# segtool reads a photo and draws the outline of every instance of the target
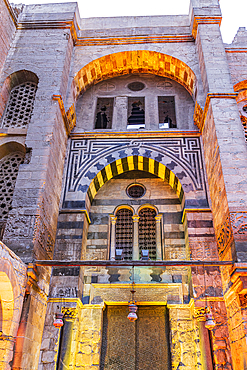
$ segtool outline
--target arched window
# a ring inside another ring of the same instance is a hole
[[[151,207],[146,206],[141,208],[138,214],[134,214],[132,209],[125,207],[118,209],[116,213],[111,215],[111,234],[110,251],[109,255],[112,260],[118,259],[129,260],[136,260],[140,259],[145,260],[151,259],[152,260],[162,260],[162,249],[161,226],[162,215],[157,213],[157,210]],[[149,254],[148,258],[142,254],[142,250],[148,250]]]
[[[9,154],[4,157],[0,161],[0,240],[3,234],[5,224],[7,220],[8,214],[12,207],[11,207],[14,190],[18,173],[19,166],[24,160],[24,154],[21,152],[16,152]]]
[[[142,208],[139,213],[139,248],[140,258],[141,256],[141,251],[144,250],[149,250],[149,258],[153,260],[157,259],[156,258],[156,221],[155,216],[156,218],[156,212],[154,209],[150,208]]]
[[[132,220],[133,213],[131,210],[126,208],[121,208],[123,209],[118,210],[116,214],[116,250],[122,250],[122,258],[125,260],[130,260],[132,259],[133,249],[133,218]]]
[[[37,84],[34,82],[24,82],[12,88],[6,108],[3,116],[2,123],[2,128],[14,127],[23,128],[27,127],[27,126],[30,121],[33,109],[34,101],[37,88]]]

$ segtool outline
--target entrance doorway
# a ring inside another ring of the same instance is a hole
[[[137,312],[138,318],[135,322],[131,322],[127,319],[128,311],[128,306],[108,306],[104,313],[103,331],[100,370],[170,370],[169,326],[168,311],[166,306],[139,306]]]

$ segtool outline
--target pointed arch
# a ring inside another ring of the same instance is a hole
[[[196,87],[197,81],[194,73],[189,66],[177,58],[158,52],[146,50],[135,50],[131,51],[125,51],[104,56],[92,61],[82,68],[75,76],[72,83],[72,88],[74,100],[76,100],[80,94],[87,90],[92,85],[104,80],[126,74],[141,73],[149,73],[164,77],[168,77],[176,81],[180,84],[185,87],[192,97],[194,98],[196,91]]]
[[[181,183],[172,171],[163,164],[151,158],[147,158],[142,156],[135,156],[129,156],[115,161],[109,164],[98,172],[91,182],[88,188],[87,192],[87,196],[90,203],[91,204],[94,198],[101,187],[108,181],[114,177],[128,171],[135,170],[139,170],[148,172],[157,176],[163,180],[168,182],[173,189],[176,193],[181,203],[184,196],[184,192]]]

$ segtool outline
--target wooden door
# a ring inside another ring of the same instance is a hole
[[[108,306],[104,314],[103,333],[102,341],[101,360],[100,370],[170,370],[169,332],[167,308],[164,306],[139,306],[137,311],[138,319],[134,323],[127,320],[128,310],[128,306]]]

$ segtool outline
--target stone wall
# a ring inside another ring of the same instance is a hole
[[[59,311],[66,312],[70,311],[74,313],[71,329],[71,342],[66,344],[70,346],[70,356],[67,364],[69,369],[88,370],[99,369],[100,353],[102,333],[103,305],[88,305],[82,306],[78,300],[66,299],[62,302],[56,299],[50,299],[48,303],[44,332],[41,347],[41,353],[39,363],[39,370],[46,370],[53,369],[59,361],[58,354],[58,349],[62,342],[63,338],[63,332],[66,328],[58,329],[53,326],[54,314]]]
[[[12,72],[20,70],[30,70],[38,76],[39,81],[32,118],[27,130],[25,145],[32,151],[30,162],[20,167],[12,203],[12,210],[9,216],[4,238],[7,245],[21,257],[24,262],[31,262],[34,258],[41,259],[53,258],[54,248],[63,171],[67,140],[67,129],[64,114],[58,101],[53,101],[53,95],[66,95],[68,75],[73,47],[73,41],[70,30],[65,21],[62,28],[56,28],[51,32],[47,32],[45,27],[40,29],[30,26],[30,22],[42,22],[46,25],[53,22],[54,12],[61,23],[69,17],[73,21],[76,11],[76,5],[72,4],[69,12],[59,6],[43,9],[38,6],[27,7],[25,12],[19,21],[22,26],[17,32],[11,50],[7,58],[1,78],[2,84]],[[41,343],[50,275],[50,269],[39,268],[36,272],[36,281],[30,285],[29,294],[24,305],[13,368],[33,369],[37,367],[39,355],[39,348]],[[27,232],[23,233],[23,225],[29,225]],[[18,49],[18,59],[14,54]]]

